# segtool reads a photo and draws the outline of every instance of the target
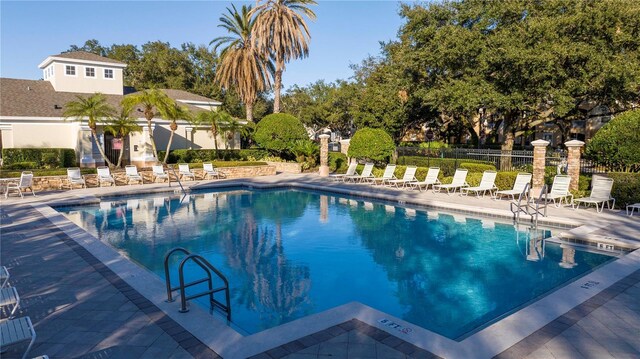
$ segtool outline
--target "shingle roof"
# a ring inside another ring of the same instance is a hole
[[[71,101],[77,100],[77,96],[86,97],[92,95],[84,93],[56,92],[50,82],[42,80],[26,80],[20,79],[0,78],[0,116],[39,117],[62,117],[65,104]],[[208,102],[217,102],[217,101],[181,90],[174,90],[162,89],[171,98],[175,100],[201,101]],[[123,96],[121,95],[105,95],[108,103],[112,106],[118,108]],[[181,105],[185,106],[194,112],[199,112],[204,110],[189,104],[181,103]],[[143,117],[139,112],[137,117]]]
[[[126,65],[126,63],[113,59],[97,55],[89,52],[81,51],[75,51],[73,52],[68,52],[50,56],[52,57],[63,58],[91,61],[95,61],[109,63],[119,64]]]
[[[39,80],[26,80],[20,79],[0,78],[0,116],[41,117],[62,117],[63,109],[65,104],[71,101],[77,100],[77,96],[87,97],[91,94],[82,93],[56,92],[49,81]],[[123,96],[119,95],[105,95],[108,103],[113,106],[118,106]]]

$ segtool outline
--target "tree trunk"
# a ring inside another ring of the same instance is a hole
[[[511,169],[512,164],[512,160],[511,156],[514,144],[515,136],[514,122],[513,115],[508,114],[509,117],[505,118],[503,124],[503,142],[501,146],[502,154],[500,162],[500,170],[507,171]]]
[[[110,167],[113,167],[113,163],[111,163],[104,152],[104,150],[98,141],[97,137],[97,133],[95,129],[92,128],[91,131],[92,137],[94,142],[98,148],[99,151],[106,165]]]
[[[157,160],[158,158],[157,150],[153,134],[152,127],[153,112],[148,109],[146,110],[145,111],[145,117],[147,121],[148,126],[149,136],[152,148],[153,154],[153,155]]]
[[[282,84],[282,76],[284,68],[284,59],[278,59],[276,62],[276,70],[274,76],[274,106],[273,113],[280,113],[281,92]]]
[[[119,167],[121,166],[124,152],[124,139],[123,142],[123,148],[121,148],[119,155],[118,161],[116,167],[120,168]]]
[[[166,165],[170,150],[170,149],[172,142],[174,136],[175,130],[172,129],[170,135],[168,142],[166,151],[165,156],[162,162],[164,166],[165,165]]]
[[[218,149],[217,137],[218,133],[217,128],[214,126],[212,126],[212,131],[214,143],[214,147],[217,157]]]
[[[252,122],[254,121],[253,116],[253,102],[249,102],[249,101],[245,104],[246,114],[246,118],[247,122]]]

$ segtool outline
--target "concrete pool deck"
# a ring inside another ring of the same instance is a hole
[[[167,184],[106,188],[95,188],[43,194],[33,198],[2,200],[2,262],[12,273],[11,283],[17,287],[24,300],[20,315],[31,315],[39,337],[31,356],[46,354],[56,357],[216,357],[214,350],[225,357],[282,357],[288,355],[292,358],[360,357],[462,357],[469,350],[478,357],[489,357],[498,354],[502,357],[637,357],[640,352],[640,309],[638,305],[640,268],[637,252],[625,257],[625,268],[607,273],[599,286],[584,291],[574,304],[531,320],[535,324],[524,328],[505,319],[491,326],[503,326],[502,333],[514,333],[506,338],[471,336],[466,344],[454,343],[435,337],[425,343],[420,338],[429,338],[429,333],[409,339],[376,323],[379,313],[362,305],[348,304],[333,312],[326,325],[309,328],[312,332],[290,331],[274,340],[267,335],[256,335],[245,338],[227,337],[242,344],[244,351],[222,349],[189,330],[191,323],[181,323],[189,314],[164,313],[178,308],[157,303],[158,296],[143,286],[139,288],[117,259],[104,261],[103,253],[92,253],[94,244],[73,224],[60,222],[45,203],[96,202],[96,196],[152,191],[167,192]],[[253,186],[299,186],[324,190],[376,196],[400,203],[441,207],[453,206],[463,213],[478,212],[490,217],[509,217],[508,202],[440,194],[328,182],[313,175],[280,175],[241,180],[186,182],[191,188],[236,184]],[[586,224],[576,235],[615,243],[611,237],[622,240],[624,245],[637,246],[640,229],[640,219],[625,217],[623,211],[596,214],[594,209],[578,210],[550,207],[548,220],[567,226]],[[441,348],[433,345],[437,341],[448,342],[442,345],[465,347],[461,349]],[[2,357],[12,357],[16,352],[9,352]],[[360,316],[353,320],[355,311]]]

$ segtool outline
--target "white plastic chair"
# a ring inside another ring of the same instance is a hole
[[[375,185],[378,184],[385,185],[388,181],[397,179],[394,174],[395,173],[396,165],[392,164],[388,164],[385,169],[384,174],[380,177],[372,177],[366,178],[367,181]]]
[[[441,183],[438,178],[439,173],[441,169],[438,167],[429,167],[428,171],[424,181],[413,182],[409,184],[415,189],[416,187],[420,192],[423,186],[425,187],[425,191],[429,189],[429,186],[433,186]]]
[[[7,284],[10,277],[10,274],[6,267],[7,266],[1,266],[0,269],[0,281],[2,282],[0,286],[0,289],[5,287],[6,283]]]
[[[569,189],[571,178],[567,175],[556,175],[552,184],[551,190],[544,196],[542,198],[553,201],[555,206],[558,207],[561,205],[563,200],[568,204],[573,205],[573,196],[570,192]],[[570,203],[566,198],[571,198]]]
[[[32,323],[29,317],[27,316],[14,319],[7,320],[0,322],[0,347],[4,348],[7,346],[23,342],[24,341],[30,340],[30,342],[22,357],[24,359],[27,357],[36,339],[36,334]]]
[[[396,188],[400,188],[400,184],[403,187],[413,182],[417,182],[417,179],[415,178],[415,174],[417,170],[417,166],[407,166],[404,174],[402,179],[390,180],[386,182],[390,186],[394,185]]]
[[[373,177],[372,172],[374,165],[373,163],[366,163],[361,174],[357,175],[345,176],[344,179],[345,182],[353,181],[354,183],[357,182],[362,182],[362,181]]]
[[[465,187],[461,188],[461,195],[467,195],[471,192],[475,192],[477,197],[479,197],[481,192],[482,194],[483,198],[487,191],[492,195],[494,194],[492,192],[497,190],[497,187],[495,185],[495,181],[497,176],[497,172],[492,170],[487,170],[483,172],[480,184],[474,187]]]
[[[137,168],[135,165],[128,165],[126,166],[125,167],[125,172],[127,179],[128,184],[131,185],[132,182],[140,182],[140,184],[144,184],[144,182],[142,176],[138,173]]]
[[[97,172],[98,184],[100,188],[104,184],[108,184],[114,186],[115,186],[115,181],[111,174],[110,175],[110,170],[107,166],[102,166],[97,168]]]
[[[348,167],[348,168],[345,174],[333,174],[329,175],[329,178],[334,180],[337,181],[342,180],[344,177],[348,176],[352,176],[356,174],[357,174],[357,163],[351,163]]]
[[[81,173],[80,169],[76,167],[74,168],[68,168],[67,171],[67,180],[71,189],[73,189],[74,185],[81,185],[82,188],[86,188],[86,183],[84,177]]]
[[[179,173],[180,179],[183,179],[185,177],[190,178],[193,180],[195,180],[195,174],[191,172],[188,164],[184,163],[185,164],[179,164]]]
[[[468,173],[468,169],[456,169],[452,182],[449,184],[441,184],[433,186],[433,192],[439,192],[443,189],[447,190],[447,194],[452,193],[449,191],[453,190],[454,194],[457,189],[459,189],[470,186],[467,184],[466,179]]]
[[[221,175],[218,171],[213,165],[212,163],[203,163],[203,167],[204,177],[209,179],[214,178],[219,179]]]
[[[29,171],[22,171],[21,175],[18,183],[7,183],[5,191],[5,198],[8,198],[10,191],[17,191],[21,198],[24,198],[23,193],[24,190],[29,189],[35,198],[36,194],[32,187],[33,177],[33,173]]]
[[[578,198],[573,201],[573,208],[575,209],[579,208],[580,203],[590,204],[594,204],[598,213],[603,211],[605,202],[610,210],[615,206],[615,198],[611,197],[611,193],[614,181],[613,179],[609,178],[594,177],[592,181],[592,189],[589,197]],[[602,203],[601,207],[598,206]]]
[[[161,165],[153,165],[152,168],[152,172],[153,182],[157,182],[158,179],[169,181],[169,176],[164,170],[163,166]]]
[[[511,196],[511,199],[514,200],[516,195],[520,195],[524,190],[525,186],[530,183],[532,178],[532,174],[528,173],[518,173],[512,189],[510,190],[506,190],[496,191],[494,195],[494,199],[499,199],[502,195]]]

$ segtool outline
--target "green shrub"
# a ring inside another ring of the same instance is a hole
[[[3,168],[7,170],[30,170],[37,169],[39,165],[35,162],[17,162],[9,165],[5,165]]]
[[[266,162],[256,161],[211,161],[215,167],[231,167],[254,166],[263,166],[268,164]],[[189,163],[189,167],[193,169],[203,168],[203,162],[195,162],[193,163]]]
[[[17,163],[32,162],[36,164],[33,168],[63,168],[76,166],[76,157],[74,149],[52,148],[4,148],[2,151],[3,165],[6,167]]]
[[[477,160],[446,158],[430,158],[423,156],[401,156],[396,163],[404,165],[414,165],[420,167],[439,167],[444,176],[453,176],[457,167],[463,163],[468,164],[480,164],[493,165],[489,162]],[[494,171],[495,167],[493,167]]]
[[[616,206],[624,209],[627,204],[640,203],[640,173],[634,173],[612,172],[606,174],[606,176],[613,179],[614,183],[612,191],[612,195],[616,200]]]
[[[308,140],[309,137],[302,123],[295,117],[291,115],[282,113],[276,113],[264,117],[257,125],[254,137],[259,146],[282,157],[293,157],[291,150],[297,141],[302,140]]]
[[[489,170],[496,171],[496,167],[492,164],[477,163],[463,162],[464,163],[460,163],[459,168],[467,169],[469,173],[482,173],[485,171]]]
[[[62,169],[58,168],[59,169],[42,169],[33,171],[34,176],[40,177],[45,176],[66,176],[67,174],[66,169]],[[14,170],[0,170],[0,177],[5,178],[13,178],[20,177],[22,171]],[[95,174],[97,169],[90,168],[82,168],[81,171],[82,174]]]
[[[586,155],[598,163],[605,166],[611,170],[628,172],[633,171],[640,171],[640,110],[632,110],[624,113],[614,118],[600,129],[588,143],[586,149]]]
[[[220,160],[228,161],[239,160],[260,160],[268,155],[267,150],[257,149],[227,150],[201,149],[194,150],[182,149],[170,151],[167,163],[189,163],[206,162]],[[164,158],[165,151],[159,151],[158,154],[159,158]]]
[[[365,128],[357,130],[351,139],[348,151],[348,156],[354,158],[370,160],[378,162],[388,162],[389,159],[393,154],[395,150],[395,146],[393,140],[390,135],[386,133],[383,129]]]
[[[329,167],[331,172],[340,173],[346,173],[348,168],[348,164],[346,155],[340,152],[329,152],[328,157]]]

